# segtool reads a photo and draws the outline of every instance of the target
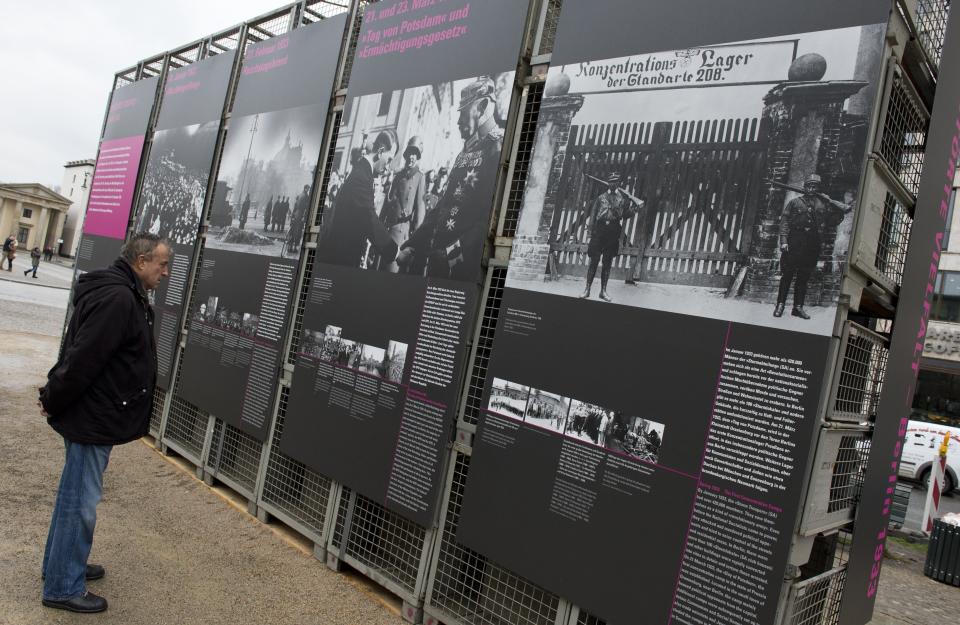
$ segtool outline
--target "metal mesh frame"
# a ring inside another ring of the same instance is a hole
[[[341,89],[348,87],[351,72],[361,28],[364,12],[367,6],[379,0],[357,0],[357,9],[350,32],[347,52],[343,64],[343,69],[338,87]]]
[[[175,393],[172,399],[162,440],[199,467],[203,455],[209,421],[209,415]]]
[[[114,91],[120,88],[131,84],[137,80],[137,68],[131,68],[131,69],[120,72],[115,75],[113,87]]]
[[[500,311],[507,272],[506,266],[490,266],[490,281],[486,299],[482,313],[478,334],[471,363],[468,386],[466,390],[465,404],[461,419],[472,430],[478,422],[482,405],[482,397],[491,352]]]
[[[313,23],[348,11],[350,6],[349,0],[320,0],[304,2],[303,11],[301,18],[301,23],[306,24]]]
[[[910,232],[912,227],[912,218],[905,207],[891,192],[887,191],[885,199],[875,261],[875,268],[899,286],[902,282],[903,271]]]
[[[576,625],[606,625],[606,621],[603,620],[586,612],[580,611],[577,617]]]
[[[822,574],[794,584],[790,589],[785,609],[785,618],[781,621],[786,625],[835,625],[839,620],[839,614],[847,570],[844,565]]]
[[[517,150],[513,165],[513,174],[507,194],[500,236],[512,238],[515,234],[525,189],[527,176],[531,160],[544,87],[544,83],[533,83],[527,87],[526,102],[517,139]]]
[[[206,52],[207,56],[214,56],[221,53],[237,49],[240,45],[240,41],[242,34],[242,29],[238,27],[218,34],[210,38],[209,44]]]
[[[333,169],[340,126],[342,119],[342,111],[336,111],[331,120],[332,127],[332,131],[326,157],[324,161],[324,170],[318,196],[318,209],[315,216],[314,223],[315,226],[320,226],[322,222],[324,210],[323,211],[329,184],[329,180]]]
[[[213,478],[224,482],[249,499],[253,499],[264,445],[254,437],[223,421],[215,418],[213,435],[206,463],[206,469]]]
[[[557,622],[560,600],[558,596],[522,577],[494,563],[481,554],[459,544],[456,539],[470,459],[468,455],[455,451],[451,467],[449,490],[429,582],[424,610],[448,625],[552,625]]]
[[[172,51],[169,55],[169,64],[170,68],[175,69],[189,65],[202,59],[205,45],[201,42],[197,42],[187,47]]]
[[[889,350],[888,342],[886,338],[855,323],[847,321],[841,351],[843,355],[834,382],[834,402],[826,417],[831,420],[857,423],[874,420],[888,362]]]
[[[950,6],[950,0],[919,0],[917,4],[916,13],[917,38],[921,46],[934,65],[938,67],[941,61],[942,49]]]
[[[144,61],[139,71],[139,78],[160,76],[163,71],[164,65],[166,61],[166,55],[163,55],[156,58]]]
[[[541,31],[539,45],[536,53],[540,55],[552,53],[555,41],[563,0],[545,0],[546,4],[544,19]]]
[[[419,605],[426,573],[424,565],[429,545],[426,529],[411,521],[387,509],[382,505],[343,486],[339,497],[336,528],[330,543],[330,551],[361,572],[381,583],[413,605]]]
[[[247,31],[244,43],[244,54],[251,44],[252,45],[268,39],[288,33],[292,28],[294,24],[291,13],[292,7],[288,7],[253,21],[247,22]]]
[[[153,395],[153,400],[149,428],[150,435],[156,438],[160,435],[160,429],[162,425],[163,412],[167,394],[163,389],[155,387]]]
[[[923,163],[927,131],[929,123],[929,115],[916,92],[903,71],[897,68],[892,77],[892,83],[878,148],[879,153],[894,174],[913,197],[917,195]]]
[[[280,452],[280,439],[283,433],[290,388],[284,387],[281,391],[279,407],[273,430],[259,503],[267,512],[279,516],[309,538],[320,544],[325,542],[324,531],[333,482],[328,478],[313,471],[305,465]]]
[[[809,483],[798,533],[802,536],[813,536],[842,527],[851,521],[862,491],[863,477],[871,448],[870,429],[866,427],[848,427],[827,427],[821,430],[814,457],[813,470]]]

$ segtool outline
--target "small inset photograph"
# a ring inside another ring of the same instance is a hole
[[[611,450],[625,454],[647,462],[654,463],[658,462],[661,447],[665,428],[664,424],[639,417],[629,417],[617,413],[604,436],[605,447]]]
[[[209,296],[205,302],[201,301],[196,312],[195,319],[198,321],[211,323],[215,320],[216,316],[219,299],[217,296]]]
[[[321,358],[321,353],[326,337],[322,331],[307,329],[302,331],[299,353],[314,358]]]
[[[530,390],[528,386],[515,383],[499,378],[494,378],[487,410],[522,421]]]
[[[249,337],[255,337],[258,325],[259,316],[251,313],[243,313],[241,324],[241,333]]]
[[[351,340],[341,338],[338,348],[335,364],[345,367],[356,368],[359,360],[360,352],[362,346]]]
[[[597,405],[574,399],[571,404],[565,432],[566,436],[598,445],[604,445],[604,435],[613,417],[613,412]]]
[[[524,422],[560,433],[564,432],[570,407],[571,399],[553,393],[533,388],[531,388],[524,416]]]
[[[379,377],[385,377],[384,372],[382,368],[386,351],[386,349],[370,345],[362,345],[359,359],[358,368],[361,372]]]
[[[385,356],[384,355],[383,369],[385,372],[385,379],[391,382],[399,384],[402,380],[408,348],[408,344],[395,341],[389,341]]]

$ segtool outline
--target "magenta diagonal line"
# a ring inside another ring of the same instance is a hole
[[[729,321],[721,355],[721,364],[715,388],[715,392],[706,432],[700,466],[697,476],[697,482],[688,520],[688,524],[684,539],[684,543],[678,568],[674,591],[671,603],[668,625],[672,624],[674,608],[681,578],[682,568],[684,562],[697,498],[702,481],[703,467],[705,460],[708,440],[712,427],[712,422],[723,372],[723,363],[733,323]]]

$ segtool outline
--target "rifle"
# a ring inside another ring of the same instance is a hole
[[[625,197],[630,200],[641,208],[645,205],[645,202],[641,199],[631,194],[622,188],[618,187],[617,191]],[[587,177],[604,184],[608,184],[606,181],[596,177],[589,174],[583,174]]]
[[[833,199],[830,196],[823,192],[818,191],[818,192],[811,194],[823,199],[842,211],[847,212],[851,211],[851,206]],[[787,184],[774,181],[770,179],[764,179],[763,182],[771,185],[777,187],[796,192],[802,195],[807,195],[809,192],[802,188]]]

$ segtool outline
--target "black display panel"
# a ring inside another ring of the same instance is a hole
[[[282,352],[309,213],[313,187],[346,19],[342,14],[247,47],[219,166],[208,218],[209,224],[188,323],[189,333],[183,359],[181,395],[190,402],[260,440],[265,440],[275,397]]]
[[[156,98],[158,78],[147,78],[116,89],[111,96],[94,174],[76,262],[76,275],[106,267],[117,257],[126,235],[146,133]]]
[[[941,256],[949,235],[945,235],[952,197],[957,166],[960,161],[960,19],[951,10],[945,30],[936,90],[923,160],[923,167],[906,256],[883,388],[877,407],[877,414],[856,519],[838,622],[844,625],[860,625],[871,621],[884,558],[884,548],[904,440],[913,409],[913,402]]]
[[[180,336],[183,308],[205,200],[222,115],[236,53],[232,51],[169,71],[140,192],[135,232],[147,231],[160,235],[170,242],[173,253],[170,266],[170,275],[153,293],[155,315],[154,334],[157,346],[158,366],[157,387],[166,390],[170,388],[174,355]]]
[[[504,0],[411,3],[400,0],[377,3],[366,8],[336,146],[299,349],[281,445],[282,451],[425,527],[433,523],[447,445],[463,376],[465,347],[476,312],[483,250],[487,240],[505,132],[528,3]]]
[[[566,0],[563,4],[496,329],[456,539],[614,625],[636,622],[640,605],[644,623],[773,624],[815,434],[838,304],[881,69],[888,2],[766,2],[749,16],[731,2],[654,4],[616,0]]]

